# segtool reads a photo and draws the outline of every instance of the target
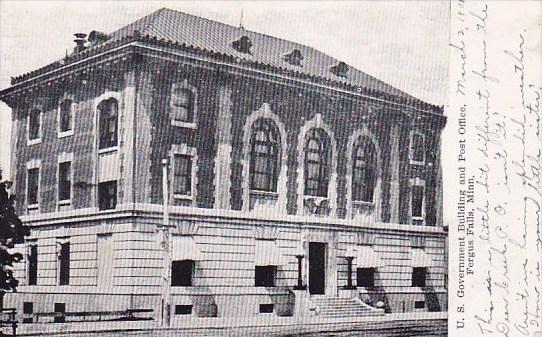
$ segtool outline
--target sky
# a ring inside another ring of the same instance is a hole
[[[256,2],[204,1],[200,2],[128,1],[0,1],[0,90],[9,87],[11,76],[17,76],[53,62],[63,57],[74,46],[73,33],[81,32],[88,33],[93,30],[110,32],[134,21],[162,7],[166,7],[229,24],[238,26],[241,20],[246,29],[304,44],[320,50],[425,101],[439,105],[447,105],[449,50],[449,1],[405,1],[313,2],[306,1],[284,2]],[[10,110],[5,104],[0,103],[0,167],[4,172],[5,179],[9,176]]]

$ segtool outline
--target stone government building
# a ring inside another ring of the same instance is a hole
[[[161,9],[110,34],[101,33],[77,34],[73,53],[52,64],[12,79],[12,86],[0,92],[0,98],[12,108],[12,179],[17,211],[32,233],[20,248],[26,258],[14,269],[20,285],[17,293],[6,294],[4,306],[17,308],[31,322],[32,313],[57,312],[108,311],[151,308],[156,319],[162,317],[163,301],[171,303],[171,319],[192,316],[322,315],[333,316],[381,315],[385,312],[447,311],[447,231],[442,222],[442,186],[440,136],[446,121],[441,107],[430,105],[313,48],[172,10]]]

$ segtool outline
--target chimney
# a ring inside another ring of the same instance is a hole
[[[77,38],[73,39],[76,44],[75,48],[74,49],[74,53],[77,53],[83,51],[86,47],[85,48],[86,38],[87,34],[83,33],[76,33],[73,35]]]

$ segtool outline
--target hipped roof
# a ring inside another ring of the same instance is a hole
[[[12,79],[12,85],[16,84],[94,54],[121,45],[125,42],[140,41],[182,48],[251,65],[302,76],[312,79],[322,80],[359,88],[358,91],[376,97],[380,97],[394,101],[413,104],[422,109],[440,112],[439,107],[423,102],[360,70],[349,66],[346,76],[339,76],[330,69],[339,64],[339,60],[308,46],[233,26],[166,8],[162,8],[111,33],[109,39],[93,46],[81,52],[73,54],[65,59]],[[242,36],[247,36],[251,42],[250,54],[241,52],[232,47],[232,42],[237,40]],[[299,50],[303,58],[301,66],[295,65],[286,61],[284,56],[295,50]]]

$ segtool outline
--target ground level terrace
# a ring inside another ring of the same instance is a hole
[[[381,317],[343,318],[300,317],[281,317],[225,318],[198,318],[188,317],[178,320],[174,320],[169,328],[163,328],[156,322],[151,321],[129,322],[105,322],[101,323],[91,322],[83,323],[31,324],[20,325],[17,330],[17,335],[28,336],[52,336],[69,334],[74,337],[84,336],[117,337],[128,336],[135,337],[203,336],[209,337],[216,336],[244,337],[251,336],[292,336],[300,333],[306,336],[363,336],[367,337],[418,336],[447,336],[447,316],[444,311],[434,313],[409,313],[387,314]],[[10,333],[7,328],[5,332]]]
[[[158,205],[125,204],[112,211],[81,210],[26,216],[22,220],[32,227],[32,233],[24,246],[18,247],[25,256],[24,261],[15,267],[15,275],[21,282],[17,293],[5,295],[4,307],[12,307],[31,318],[36,313],[54,313],[120,311],[130,309],[151,309],[155,318],[159,317],[164,297],[170,302],[172,319],[189,316],[206,317],[315,316],[327,311],[322,306],[338,306],[321,298],[355,298],[368,307],[379,308],[388,313],[446,310],[446,233],[443,228],[382,223],[363,223],[363,219],[348,220],[181,207],[169,207],[169,235],[164,236],[162,208]],[[54,321],[55,317],[44,315],[43,322]]]

